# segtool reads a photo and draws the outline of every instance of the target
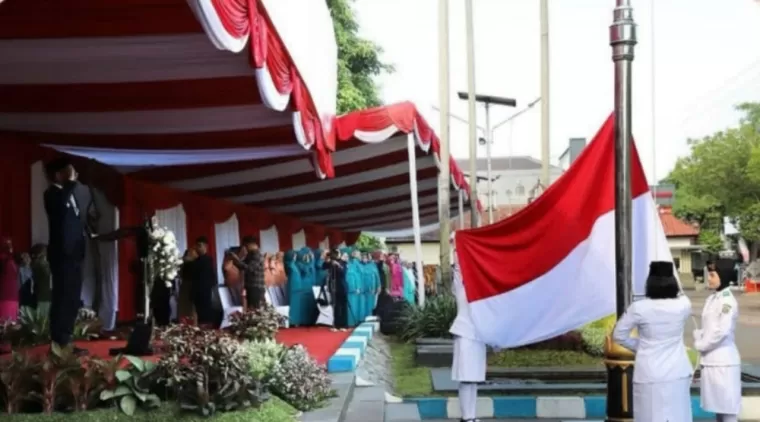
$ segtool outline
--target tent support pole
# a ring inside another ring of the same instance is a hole
[[[417,290],[419,306],[424,306],[425,300],[425,281],[422,263],[422,251],[420,221],[418,194],[416,160],[416,143],[414,133],[407,134],[409,169],[409,180],[411,200],[415,250],[416,254],[415,261],[415,266],[417,274]]]

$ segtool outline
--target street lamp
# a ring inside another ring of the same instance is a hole
[[[496,179],[492,177],[491,170],[491,155],[490,146],[494,141],[494,134],[495,130],[511,122],[518,117],[530,110],[541,101],[540,97],[531,102],[521,110],[513,114],[504,120],[488,128],[476,125],[476,128],[482,132],[483,136],[478,138],[478,144],[487,146],[487,165],[488,169],[487,176],[489,194],[488,196],[489,222],[492,223],[493,203],[491,192],[492,190],[490,185],[492,181]],[[452,113],[448,113],[449,117],[462,123],[469,124],[469,120]],[[467,93],[460,93],[459,98],[467,99]],[[443,111],[439,108],[433,105],[433,109],[439,112]],[[485,97],[476,95],[476,100],[480,97]],[[517,101],[511,100],[515,105]]]
[[[491,154],[492,133],[490,121],[490,108],[491,104],[509,107],[514,107],[518,104],[515,99],[503,97],[475,94],[475,102],[483,103],[485,107],[486,115],[485,139],[487,162],[487,191],[489,192],[488,199],[488,208],[489,224],[493,224],[493,218],[492,181]],[[458,97],[462,100],[469,100],[469,93],[465,92],[458,92]],[[476,160],[478,157],[471,157],[471,160]]]

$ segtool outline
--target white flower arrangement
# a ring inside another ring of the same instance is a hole
[[[152,253],[152,264],[154,279],[164,282],[167,288],[171,288],[178,275],[182,262],[174,233],[166,227],[158,226],[150,232],[150,245]]]

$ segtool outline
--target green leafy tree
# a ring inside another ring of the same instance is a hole
[[[332,16],[338,49],[338,94],[337,105],[338,113],[342,114],[352,111],[380,105],[381,101],[375,81],[375,77],[385,72],[393,72],[393,67],[382,62],[380,58],[382,50],[376,43],[358,36],[359,26],[351,6],[352,0],[327,0],[327,4]]]
[[[384,244],[379,238],[362,233],[354,246],[362,250],[372,251],[385,248]]]
[[[745,114],[738,127],[727,129],[697,140],[689,140],[691,151],[690,155],[679,159],[668,179],[676,185],[676,199],[674,211],[680,217],[700,225],[702,233],[700,240],[708,249],[720,248],[720,236],[723,216],[727,216],[737,223],[743,236],[750,244],[751,256],[756,258],[760,237],[760,103],[743,103],[736,108]]]

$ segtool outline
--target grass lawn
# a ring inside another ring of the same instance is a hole
[[[132,416],[128,416],[115,409],[106,409],[86,412],[68,413],[60,413],[51,415],[33,414],[2,415],[3,422],[87,422],[145,422],[171,420],[190,422],[212,421],[219,422],[292,422],[296,420],[297,411],[291,406],[279,399],[273,398],[260,408],[236,412],[221,413],[212,418],[204,418],[191,414],[178,414],[176,404],[165,404],[159,409],[149,412],[139,412]]]
[[[430,368],[424,367],[416,367],[415,362],[415,345],[392,341],[390,345],[392,358],[391,367],[394,380],[394,391],[397,396],[405,397],[414,396],[426,396],[437,395],[433,390]],[[549,350],[506,350],[489,356],[489,366],[496,367],[515,367],[601,365],[602,360],[580,352]]]
[[[391,371],[394,381],[394,393],[399,396],[403,397],[414,396],[428,396],[433,395],[433,389],[430,368],[424,367],[417,367],[415,364],[415,356],[416,348],[414,344],[404,343],[390,340],[391,360]]]

